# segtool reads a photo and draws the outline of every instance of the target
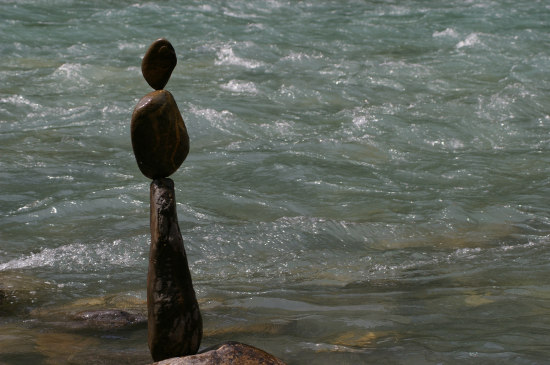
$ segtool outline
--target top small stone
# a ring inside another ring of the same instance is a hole
[[[156,90],[162,90],[167,83],[177,63],[177,60],[174,48],[169,41],[161,37],[150,45],[142,61],[141,67],[144,78],[151,87]]]

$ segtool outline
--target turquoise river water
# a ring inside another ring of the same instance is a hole
[[[166,88],[175,96],[192,140],[189,157],[174,175],[179,221],[204,321],[203,347],[232,339],[259,347],[292,364],[539,364],[550,363],[550,5],[549,1],[502,0],[439,1],[419,0],[307,0],[163,1],[3,0],[0,5],[0,364],[149,364],[146,324],[93,326],[74,318],[85,309],[120,309],[144,314],[149,242],[149,180],[139,172],[130,146],[130,115],[138,100],[151,90],[141,75],[140,62],[149,44],[160,36],[171,40],[179,62]]]

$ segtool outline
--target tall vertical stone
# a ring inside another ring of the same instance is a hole
[[[168,358],[195,354],[198,350],[202,336],[202,320],[194,289],[182,238],[177,220],[175,194],[173,181],[168,178],[160,178],[152,181],[150,188],[150,218],[151,240],[147,286],[148,324],[148,341],[151,354],[155,362]]]
[[[168,176],[175,172],[184,161],[189,151],[189,138],[185,124],[171,92],[163,90],[177,62],[174,47],[163,37],[154,42],[149,48],[142,62],[142,74],[151,87],[156,90],[144,96],[137,104],[132,115],[131,126],[132,145],[139,169],[147,177],[153,179],[150,188],[150,219],[151,239],[147,285],[148,329],[148,341],[150,352],[154,361],[161,361],[178,357],[175,363],[188,364],[254,364],[285,365],[282,361],[263,351],[248,345],[234,342],[227,342],[196,356],[202,337],[202,320],[177,219],[174,183]]]

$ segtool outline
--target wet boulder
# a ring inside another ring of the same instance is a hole
[[[154,363],[154,365],[260,365],[284,365],[285,363],[271,354],[252,346],[237,342],[229,341],[212,347],[205,350],[198,354],[190,356],[169,359]]]
[[[126,311],[114,309],[107,309],[103,310],[87,310],[76,313],[71,316],[72,319],[88,326],[88,327],[113,329],[137,325],[144,325],[148,322],[146,316],[138,313],[131,313]]]

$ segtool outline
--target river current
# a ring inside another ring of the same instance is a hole
[[[93,327],[75,319],[75,313],[96,308],[144,311],[149,242],[149,180],[140,173],[130,147],[130,117],[136,102],[151,90],[141,75],[140,62],[149,44],[163,36],[174,45],[179,62],[166,88],[174,95],[190,134],[191,149],[187,159],[174,176],[179,221],[205,325],[203,347],[233,339],[264,349],[291,364],[543,364],[550,358],[550,6],[547,1],[499,0],[443,1],[216,0],[210,1],[0,1],[0,364],[150,364],[146,325]]]

